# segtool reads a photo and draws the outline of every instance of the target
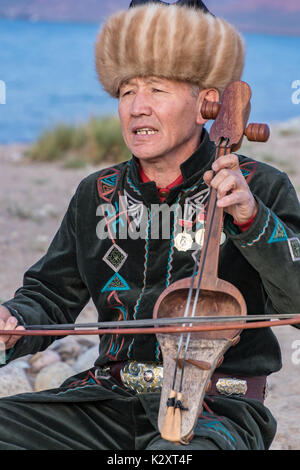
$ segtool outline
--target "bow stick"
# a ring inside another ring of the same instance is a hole
[[[118,322],[108,322],[65,324],[41,325],[28,325],[24,326],[25,330],[0,330],[0,336],[57,336],[80,335],[94,335],[117,334],[127,335],[138,334],[177,333],[232,330],[239,329],[253,329],[300,324],[300,314],[283,314],[273,315],[266,314],[262,315],[234,316],[223,317],[217,316],[206,316],[200,317],[196,316],[192,318],[181,317],[165,319],[160,318],[158,319],[133,320]],[[179,326],[188,323],[190,326]],[[236,322],[241,319],[242,323]]]

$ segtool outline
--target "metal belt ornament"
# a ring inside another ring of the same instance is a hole
[[[120,372],[120,376],[123,383],[126,387],[134,391],[139,394],[148,393],[161,392],[162,387],[163,383],[163,366],[155,363],[142,363],[134,361],[131,361],[126,363]]]

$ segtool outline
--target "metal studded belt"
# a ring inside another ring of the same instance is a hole
[[[161,392],[163,379],[163,365],[158,363],[152,362],[143,363],[136,361],[129,361],[127,362],[121,362],[113,363],[97,370],[97,374],[98,378],[110,376],[117,380],[120,385],[130,389],[140,394],[144,393]]]
[[[121,370],[120,373],[120,377],[124,385],[138,393],[160,392],[162,388],[163,376],[163,366],[156,363],[141,363],[133,361],[131,362],[127,362]]]
[[[139,394],[154,392],[160,392],[162,388],[163,378],[163,365],[153,362],[142,363],[135,361],[129,361],[127,362],[121,362],[113,363],[98,370],[98,376],[103,374],[111,376],[117,380],[120,385],[130,389]],[[208,391],[208,395],[238,396],[255,399],[263,402],[266,394],[266,376],[252,377],[235,377],[225,374],[215,372],[211,378],[211,387]]]

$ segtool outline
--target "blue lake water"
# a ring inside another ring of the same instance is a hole
[[[50,128],[59,122],[79,123],[87,120],[91,115],[96,116],[117,113],[117,102],[108,96],[102,89],[97,79],[94,63],[94,44],[101,25],[70,23],[31,22],[0,19],[0,86],[0,101],[4,81],[6,92],[6,104],[0,104],[0,143],[33,141],[45,129]],[[253,91],[251,121],[260,121],[269,123],[287,120],[300,115],[300,104],[293,104],[292,99],[293,92],[292,83],[300,79],[300,37],[278,36],[255,34],[245,34],[247,49],[246,67],[243,79],[249,83]]]

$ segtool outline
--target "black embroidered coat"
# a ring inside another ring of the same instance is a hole
[[[203,227],[203,212],[207,203],[208,189],[203,180],[204,171],[210,169],[216,149],[206,133],[201,146],[181,167],[184,183],[171,190],[164,204],[161,204],[155,182],[141,183],[138,164],[136,159],[93,173],[82,181],[71,201],[64,219],[45,256],[25,273],[23,286],[17,290],[15,297],[3,304],[25,324],[73,323],[90,298],[94,301],[100,321],[150,318],[156,301],[161,292],[173,282],[192,275],[196,250],[200,249],[193,236]],[[300,312],[300,207],[296,193],[287,175],[267,165],[239,155],[241,170],[259,204],[258,215],[250,228],[242,234],[227,214],[224,220],[224,237],[220,250],[219,277],[233,283],[242,293],[246,301],[249,314]],[[279,345],[271,329],[244,330],[239,344],[227,352],[219,372],[252,375],[267,375],[281,369],[281,358]],[[161,353],[155,336],[141,335],[133,337],[114,335],[101,337],[98,365],[120,360],[161,361]],[[10,352],[10,360],[45,349],[56,338],[42,337],[23,337]],[[178,250],[178,234],[184,231],[191,234],[194,243],[188,251]]]

